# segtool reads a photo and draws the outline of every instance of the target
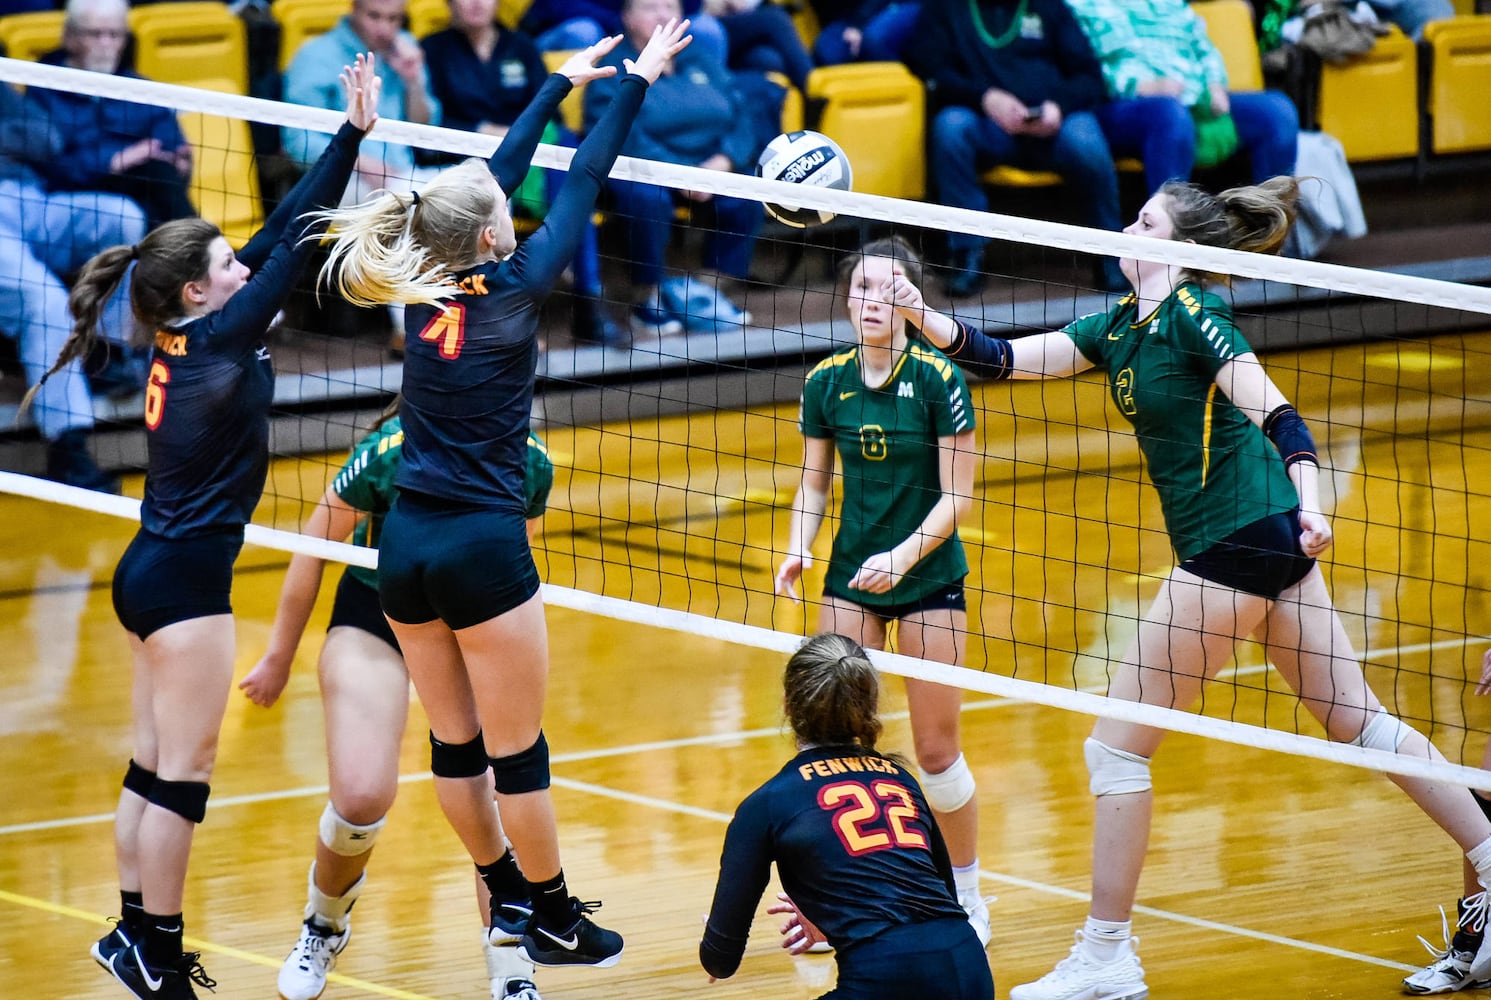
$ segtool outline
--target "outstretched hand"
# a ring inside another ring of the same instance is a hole
[[[371,129],[379,117],[378,110],[381,97],[382,80],[376,75],[375,56],[371,53],[358,53],[354,65],[343,67],[340,76],[342,85],[346,94],[348,122],[365,132]]]
[[[579,87],[590,81],[615,75],[617,69],[613,66],[598,67],[595,64],[611,52],[620,42],[623,36],[616,35],[603,38],[595,44],[577,52],[555,71],[567,77],[575,87]]]
[[[626,70],[647,80],[649,84],[656,82],[664,67],[680,52],[690,44],[693,37],[687,33],[691,23],[688,19],[681,20],[672,19],[666,24],[655,28],[651,39],[635,61],[629,59],[623,60]]]

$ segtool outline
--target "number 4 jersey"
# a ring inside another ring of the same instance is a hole
[[[715,975],[732,975],[744,952],[752,919],[775,861],[782,887],[840,953],[893,927],[947,918],[967,919],[954,895],[952,872],[946,848],[918,783],[901,762],[852,746],[806,748],[740,804],[726,834],[718,883],[701,948],[701,962]]]

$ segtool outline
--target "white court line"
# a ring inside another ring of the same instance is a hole
[[[783,735],[784,728],[777,726],[640,743],[553,755],[551,762],[557,764],[589,761],[649,752],[699,746],[708,746]],[[324,784],[277,791],[213,798],[212,805],[215,809],[257,803],[323,796],[329,793],[329,786]],[[61,829],[112,822],[114,813],[101,813],[60,819],[0,826],[0,836]],[[1373,659],[1409,655],[1487,640],[1480,637],[1465,637],[1373,651]],[[961,707],[965,712],[1030,704],[1013,699],[995,697],[966,702]],[[1239,677],[1263,673],[1271,669],[1266,663],[1241,666],[1218,676]],[[399,784],[423,782],[432,779],[431,772],[425,771],[399,776]],[[882,713],[882,720],[903,720],[910,717],[907,711]],[[1090,693],[1102,693],[1105,685],[1092,685],[1078,690]]]

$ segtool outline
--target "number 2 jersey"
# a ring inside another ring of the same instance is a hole
[[[866,386],[860,366],[860,349],[856,346],[836,352],[809,371],[802,396],[799,428],[804,437],[834,440],[843,477],[843,499],[826,580],[828,586],[870,609],[915,601],[961,580],[969,570],[960,539],[954,534],[914,566],[893,589],[883,595],[848,589],[848,583],[868,556],[888,550],[913,535],[942,496],[939,439],[975,429],[975,420],[964,375],[937,349],[912,341],[896,362],[888,379],[879,387]]]
[[[382,423],[379,428],[359,442],[333,481],[332,488],[336,495],[350,506],[369,515],[359,520],[352,537],[353,544],[376,548],[380,543],[383,520],[391,508],[398,491],[395,483],[402,461],[404,435],[400,418],[394,417]],[[553,466],[544,442],[530,430],[527,439],[524,485],[524,518],[530,520],[544,515],[553,481]],[[376,570],[348,564],[346,573],[376,591],[378,585]]]
[[[1157,490],[1172,544],[1181,562],[1201,553],[1245,526],[1299,506],[1298,494],[1275,447],[1252,420],[1230,400],[1214,380],[1223,365],[1252,350],[1234,323],[1230,305],[1192,283],[1177,287],[1148,317],[1138,317],[1135,296],[1125,296],[1112,310],[1080,318],[1064,329],[1083,356],[1107,374],[1112,401],[1134,428],[1151,479]]]
[[[741,803],[726,832],[717,887],[700,949],[701,964],[716,977],[733,975],[745,951],[750,926],[775,861],[782,886],[805,917],[817,926],[841,955],[893,927],[948,918],[967,919],[956,900],[951,865],[944,841],[918,783],[901,763],[856,746],[806,748]]]

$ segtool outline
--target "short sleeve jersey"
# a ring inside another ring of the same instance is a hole
[[[401,464],[404,435],[400,419],[394,416],[357,444],[333,482],[332,488],[336,495],[350,506],[369,515],[358,522],[352,537],[353,544],[375,548],[379,545],[383,521],[397,495],[396,479]],[[528,436],[525,476],[525,518],[534,519],[543,515],[553,483],[553,467],[545,443],[531,431]],[[377,589],[377,570],[348,565],[347,573],[370,588]]]
[[[848,583],[868,556],[888,550],[914,533],[941,497],[939,438],[972,430],[976,423],[962,371],[936,349],[913,342],[907,347],[883,385],[871,387],[862,379],[858,346],[841,350],[818,364],[807,376],[801,402],[799,427],[804,437],[834,440],[843,477],[843,502],[827,575],[827,585],[868,608],[890,607],[915,601],[961,580],[969,572],[966,557],[956,533],[932,551],[884,595],[848,590]]]
[[[944,842],[917,781],[900,762],[854,747],[815,747],[804,750],[740,804],[726,832],[718,882],[701,949],[701,958],[712,974],[732,974],[745,949],[750,926],[774,861],[784,890],[837,950],[843,951],[897,926],[949,918],[967,919],[953,892],[952,872]]]
[[[1147,318],[1138,318],[1136,297],[1126,295],[1111,311],[1083,316],[1065,329],[1082,355],[1106,372],[1112,400],[1133,427],[1161,502],[1168,533],[1179,560],[1186,561],[1242,528],[1268,516],[1296,508],[1300,500],[1276,449],[1258,427],[1220,389],[1214,379],[1224,364],[1252,350],[1234,323],[1229,303],[1191,283],[1176,288]]]

